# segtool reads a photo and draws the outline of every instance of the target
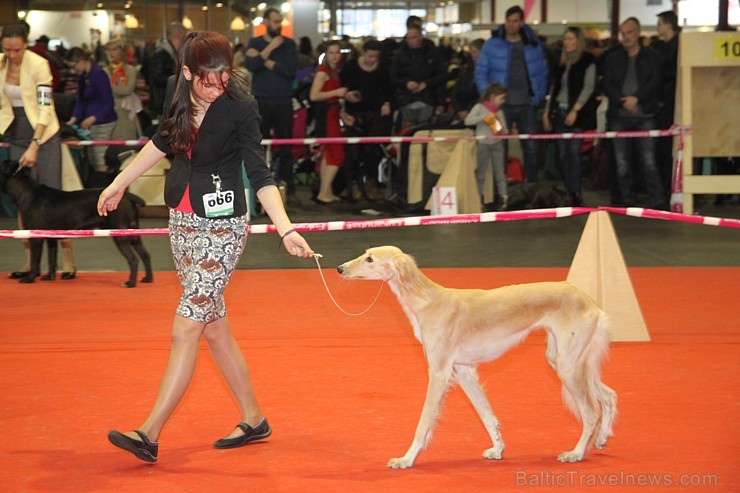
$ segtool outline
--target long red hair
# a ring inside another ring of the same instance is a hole
[[[180,49],[178,56],[177,79],[171,105],[166,112],[167,118],[164,124],[163,135],[167,136],[173,150],[177,153],[187,152],[196,138],[197,130],[195,123],[196,109],[192,101],[191,95],[193,80],[187,80],[182,74],[182,67],[187,66],[193,75],[202,78],[207,78],[208,74],[215,73],[222,82],[224,91],[228,96],[234,98],[232,91],[238,90],[234,84],[224,83],[221,76],[227,73],[230,77],[239,76],[233,72],[233,51],[226,37],[216,32],[191,32],[186,37]]]

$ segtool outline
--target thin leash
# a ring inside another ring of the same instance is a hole
[[[375,304],[379,298],[380,295],[383,288],[384,282],[381,283],[380,288],[375,298],[371,304],[366,309],[359,313],[351,313],[343,309],[337,302],[333,296],[330,290],[323,274],[322,268],[318,259],[324,256],[318,253],[314,253],[313,256],[317,265],[320,275],[326,290],[330,298],[337,308],[343,313],[350,316],[359,316],[363,315],[369,311]]]

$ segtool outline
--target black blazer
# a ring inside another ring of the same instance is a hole
[[[657,52],[651,48],[642,47],[637,55],[636,64],[636,73],[638,85],[638,90],[635,95],[643,109],[643,116],[655,115],[658,110],[661,99],[662,83],[663,79],[661,59]],[[622,87],[627,73],[628,53],[621,47],[606,55],[603,67],[604,74],[602,82],[603,91],[609,100],[608,117],[617,117],[621,107]]]
[[[221,189],[234,191],[234,213],[229,216],[220,216],[219,220],[246,215],[247,208],[242,175],[242,164],[246,167],[247,175],[254,191],[275,183],[264,159],[264,151],[261,145],[260,117],[256,100],[231,84],[225,93],[211,104],[201,124],[189,158],[186,153],[176,154],[166,178],[164,196],[166,204],[173,209],[179,204],[188,185],[190,201],[197,216],[206,217],[202,196],[216,191],[211,174],[220,175]],[[167,138],[162,135],[162,125],[151,140],[159,150],[167,154],[174,154]],[[167,115],[175,83],[169,81],[165,106]]]

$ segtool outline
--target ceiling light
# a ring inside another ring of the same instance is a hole
[[[237,16],[231,21],[230,26],[230,30],[235,31],[241,31],[245,29],[246,25],[242,17],[238,16]]]
[[[130,29],[134,29],[139,28],[139,23],[137,18],[132,14],[127,14],[125,17],[124,24],[126,28]]]

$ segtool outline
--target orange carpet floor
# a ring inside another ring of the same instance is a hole
[[[425,395],[426,369],[421,348],[390,290],[385,287],[375,307],[362,317],[346,317],[331,304],[316,270],[270,271],[237,271],[226,295],[234,333],[246,355],[261,405],[274,430],[269,440],[233,450],[214,450],[210,443],[230,432],[240,416],[204,344],[192,386],[160,437],[159,463],[148,465],[111,446],[105,436],[109,429],[130,430],[141,424],[151,408],[168,356],[169,330],[180,290],[174,272],[157,273],[155,283],[123,290],[124,273],[81,273],[76,281],[21,285],[1,279],[0,370],[0,491],[7,492],[348,492],[655,491],[740,491],[740,351],[739,268],[636,268],[629,271],[653,341],[646,343],[614,343],[604,370],[604,381],[619,393],[619,415],[612,441],[602,451],[589,451],[581,464],[559,464],[556,455],[574,446],[581,428],[561,403],[559,381],[544,360],[544,336],[536,334],[497,361],[480,366],[480,374],[501,424],[506,448],[503,461],[486,461],[480,454],[490,446],[486,432],[459,388],[450,390],[432,442],[411,470],[387,470],[388,459],[402,455],[410,444]],[[514,283],[565,279],[567,269],[425,269],[434,280],[448,286],[489,288]],[[344,309],[358,313],[373,300],[380,283],[341,280],[333,270],[325,269],[329,284]]]

